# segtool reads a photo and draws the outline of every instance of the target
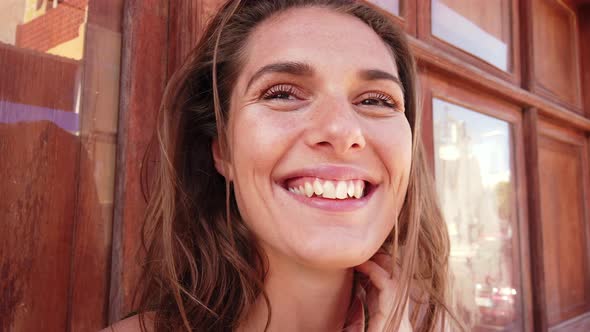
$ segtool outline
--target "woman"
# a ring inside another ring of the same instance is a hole
[[[416,94],[415,69],[403,32],[372,7],[352,0],[233,0],[226,3],[212,21],[200,43],[168,85],[161,110],[158,131],[159,161],[145,224],[147,258],[142,283],[140,314],[112,326],[116,331],[342,331],[440,331],[448,312],[444,301],[449,245],[445,225],[438,209],[423,156]]]

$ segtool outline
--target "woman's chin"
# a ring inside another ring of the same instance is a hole
[[[372,257],[379,247],[373,248],[354,246],[348,246],[348,247],[340,245],[330,246],[324,244],[315,248],[306,247],[305,249],[301,248],[295,252],[298,261],[307,266],[323,270],[334,270],[351,268],[360,264]]]

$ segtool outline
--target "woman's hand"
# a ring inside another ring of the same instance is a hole
[[[367,303],[369,311],[369,327],[368,332],[381,332],[385,331],[388,316],[393,310],[395,299],[398,293],[398,281],[395,275],[391,276],[389,271],[392,265],[392,261],[391,256],[378,252],[369,260],[355,267],[356,270],[368,277],[371,283],[366,289],[367,295]],[[409,321],[408,310],[408,306],[406,305],[398,332],[412,332],[413,330]]]

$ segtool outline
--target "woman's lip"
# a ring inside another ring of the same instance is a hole
[[[309,197],[291,192],[281,186],[279,186],[286,194],[298,201],[311,207],[332,212],[350,212],[361,208],[367,205],[370,200],[377,189],[377,187],[375,187],[363,197],[356,199],[357,198],[337,199],[328,199],[315,196]]]
[[[334,180],[338,181],[349,180],[362,180],[367,182],[372,185],[378,184],[376,179],[368,172],[364,169],[353,165],[317,165],[319,166],[310,167],[297,170],[280,177],[280,178],[276,183],[283,184],[290,179],[304,177],[313,177],[325,180]]]

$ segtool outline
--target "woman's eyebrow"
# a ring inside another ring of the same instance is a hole
[[[265,75],[272,73],[284,73],[299,76],[313,76],[315,72],[314,68],[307,63],[301,62],[292,62],[279,62],[266,65],[256,71],[249,80],[246,87],[247,92],[254,81]],[[403,92],[403,84],[397,76],[382,70],[376,69],[365,69],[358,72],[360,79],[371,81],[376,80],[389,80],[399,85]]]
[[[392,81],[398,85],[399,85],[403,93],[403,85],[399,78],[396,76],[392,74],[382,70],[376,69],[369,69],[365,70],[360,70],[358,75],[362,78],[361,79],[370,81],[375,80],[388,80]]]
[[[247,92],[252,83],[259,78],[267,74],[274,73],[284,73],[299,76],[313,76],[315,71],[312,66],[306,63],[300,62],[279,62],[266,65],[259,69],[250,79],[246,87]]]

